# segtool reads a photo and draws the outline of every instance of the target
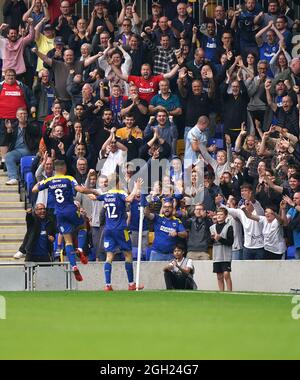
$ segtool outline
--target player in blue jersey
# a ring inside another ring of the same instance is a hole
[[[126,203],[133,201],[136,195],[140,191],[143,181],[139,178],[135,183],[133,190],[130,195],[127,195],[125,191],[119,190],[119,180],[117,179],[115,188],[102,195],[94,196],[96,195],[89,195],[90,199],[94,200],[103,201],[106,209],[106,223],[104,233],[104,246],[106,254],[106,261],[104,265],[105,280],[106,282],[105,291],[112,291],[111,279],[112,263],[117,248],[119,248],[123,251],[125,258],[125,267],[127,274],[129,286],[128,285],[128,290],[136,290],[136,285],[134,281],[132,257],[132,247],[127,225],[127,210]]]
[[[84,255],[83,250],[87,234],[86,227],[82,218],[74,202],[75,191],[86,194],[97,194],[96,190],[90,189],[80,186],[74,178],[66,175],[67,169],[65,162],[57,160],[55,163],[55,175],[40,182],[35,185],[32,191],[37,192],[48,189],[48,191],[53,197],[55,201],[55,212],[57,220],[57,224],[59,231],[63,236],[65,241],[65,248],[67,256],[71,264],[76,280],[81,281],[83,280],[76,264],[76,257],[72,239],[72,234],[76,228],[79,230],[78,235],[78,249],[76,250],[83,264],[87,264],[88,261],[86,256]]]
[[[185,239],[187,238],[187,233],[181,221],[173,216],[173,201],[164,201],[162,208],[162,214],[159,215],[151,213],[148,207],[145,208],[145,215],[148,219],[153,220],[155,236],[150,256],[150,261],[168,261],[172,260],[173,256],[173,251],[176,244],[178,240],[178,238]]]

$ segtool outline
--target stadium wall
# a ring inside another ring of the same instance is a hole
[[[2,263],[0,265],[0,291],[15,291],[34,290],[38,291],[65,290],[92,291],[98,291],[103,289],[104,285],[103,263],[91,263],[85,266],[80,264],[79,266],[84,279],[83,283],[77,283],[74,279],[70,269],[69,263],[59,264],[52,266],[24,264]],[[269,292],[289,293],[292,288],[296,289],[300,288],[300,261],[234,261],[232,264],[232,275],[234,291]],[[164,262],[141,262],[141,281],[147,290],[161,290],[165,289],[164,279],[162,269],[167,264]],[[218,290],[217,285],[216,275],[212,273],[212,267],[213,263],[210,261],[200,261],[194,262],[195,268],[195,279],[199,290],[210,291]],[[114,290],[123,290],[127,289],[127,283],[126,274],[123,262],[113,262],[112,279]]]
[[[300,288],[300,261],[234,261],[232,264],[232,278],[234,291],[270,292],[289,293],[291,288]],[[167,264],[163,262],[141,262],[141,283],[145,285],[145,289],[152,290],[158,290],[165,289],[164,279],[162,269]],[[75,284],[78,290],[101,290],[104,284],[103,263],[96,263],[85,266],[81,266],[80,270],[84,278],[84,282]],[[194,278],[199,290],[206,290],[211,291],[218,290],[216,276],[212,271],[213,261],[199,261],[194,263],[195,269],[195,274]],[[113,264],[112,281],[114,289],[127,289],[127,284],[124,263],[118,262]]]

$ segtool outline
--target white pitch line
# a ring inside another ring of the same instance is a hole
[[[192,290],[172,290],[169,292],[184,293],[197,293],[201,294],[202,293],[207,294],[236,295],[255,296],[263,296],[282,297],[292,297],[296,295],[300,295],[300,293],[269,293],[261,292],[263,293],[257,292],[248,292],[250,293],[244,292],[224,292],[212,291]]]

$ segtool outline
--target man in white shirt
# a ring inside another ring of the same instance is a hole
[[[264,249],[263,226],[262,224],[255,220],[249,219],[241,208],[237,209],[229,208],[225,206],[220,206],[226,208],[231,216],[240,220],[243,226],[244,230],[244,237],[243,260],[263,260],[265,257]],[[254,195],[253,189],[251,185],[246,184],[242,186],[241,185],[242,207],[247,203],[251,204],[252,210],[253,210],[252,215],[259,216],[264,216],[264,211],[262,207],[259,202],[254,199]]]
[[[265,212],[265,216],[257,216],[252,214],[253,207],[251,203],[246,204],[243,210],[246,216],[251,219],[258,222],[262,225],[262,232],[264,240],[265,258],[267,260],[281,260],[286,250],[286,245],[284,237],[283,225],[283,221],[280,216],[276,214],[275,210],[270,207],[266,208]],[[285,202],[281,202],[281,208],[286,208]]]
[[[182,244],[178,243],[175,247],[173,252],[174,256],[174,260],[173,260],[163,269],[164,273],[165,281],[167,289],[177,289],[196,290],[197,286],[193,279],[194,269],[192,260],[184,257],[185,252],[185,248]]]
[[[101,169],[101,175],[105,176],[110,177],[116,173],[118,166],[123,167],[127,161],[127,149],[124,145],[117,141],[115,136],[116,128],[112,128],[111,133],[109,137],[104,144],[100,152],[100,163],[98,160],[97,170]]]

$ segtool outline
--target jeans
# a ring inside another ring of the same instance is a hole
[[[243,260],[243,249],[239,249],[241,250],[233,250],[232,253],[232,260]]]
[[[19,148],[21,149],[16,149],[11,151],[6,154],[6,165],[9,179],[18,179],[18,174],[17,165],[19,164],[22,157],[27,156],[31,154],[29,150],[26,148]]]
[[[166,271],[168,272],[164,272],[164,276],[167,290],[168,289],[177,289],[190,290],[197,289],[197,287],[193,280],[191,276],[189,276],[181,274],[176,274],[170,271]]]
[[[174,259],[174,257],[173,253],[169,254],[164,254],[157,252],[153,250],[152,250],[150,254],[150,260],[148,261],[170,261]]]
[[[265,253],[264,248],[256,248],[252,249],[244,247],[243,250],[243,260],[264,260],[265,258]]]
[[[268,260],[282,260],[283,254],[275,254],[266,250],[265,251],[265,259]]]

